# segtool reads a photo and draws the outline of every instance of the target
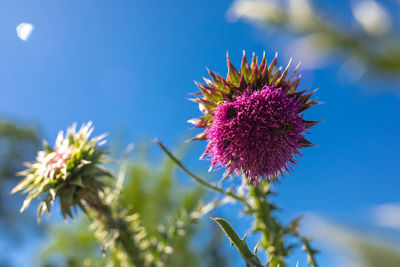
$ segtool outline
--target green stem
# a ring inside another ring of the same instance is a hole
[[[171,152],[167,149],[163,143],[158,140],[153,141],[162,148],[162,150],[166,153],[169,158],[187,174],[197,182],[203,186],[207,188],[218,192],[228,196],[242,203],[250,210],[252,210],[252,208],[245,198],[242,197],[235,194],[231,191],[227,191],[222,188],[219,187],[211,184],[199,177],[194,174],[183,165]]]
[[[101,209],[97,211],[97,219],[103,223],[106,229],[115,230],[118,232],[118,236],[115,241],[120,244],[128,257],[130,261],[133,266],[140,267],[145,266],[145,261],[143,257],[143,252],[136,243],[135,236],[134,229],[130,229],[130,224],[123,217],[114,215],[110,207],[106,204],[102,204]]]
[[[286,267],[285,258],[288,254],[288,252],[284,245],[284,229],[282,225],[272,216],[271,212],[273,208],[273,205],[267,201],[267,196],[270,195],[268,185],[264,185],[268,188],[259,188],[263,185],[259,185],[251,188],[250,191],[250,195],[253,199],[255,204],[255,211],[254,215],[256,218],[256,223],[255,230],[262,232],[263,239],[260,245],[266,249],[268,254],[270,267]]]
[[[301,241],[303,245],[303,249],[307,254],[307,260],[309,264],[313,267],[317,267],[317,264],[315,259],[314,256],[318,251],[312,248],[308,239],[304,237],[301,237]]]

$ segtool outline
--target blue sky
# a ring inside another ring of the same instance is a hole
[[[200,115],[196,105],[188,100],[189,93],[197,91],[193,82],[207,76],[206,67],[226,75],[225,55],[228,50],[234,65],[240,64],[242,50],[259,55],[265,50],[269,59],[281,48],[270,36],[244,22],[231,23],[225,14],[232,2],[223,0],[179,1],[71,1],[5,1],[0,4],[0,34],[1,38],[0,61],[0,116],[38,123],[45,137],[53,141],[59,129],[64,129],[73,122],[94,121],[97,133],[108,132],[120,127],[126,131],[127,141],[135,141],[144,136],[151,138],[156,137],[173,147],[180,143],[183,136],[196,133],[186,121]],[[304,114],[306,119],[325,121],[312,129],[309,138],[317,147],[304,150],[294,173],[285,177],[279,185],[277,199],[287,219],[300,212],[310,212],[340,221],[372,224],[369,209],[374,205],[399,202],[400,166],[398,162],[400,119],[400,96],[378,81],[370,82],[366,77],[356,84],[339,83],[336,75],[341,63],[336,61],[322,69],[303,72],[302,88],[320,88],[315,96],[325,103]],[[26,43],[17,37],[15,29],[22,22],[33,23],[34,29]],[[208,163],[191,160],[189,164],[198,169],[208,169]],[[205,146],[203,142],[195,145],[193,158],[197,158]],[[284,66],[289,58],[280,56],[279,61]]]

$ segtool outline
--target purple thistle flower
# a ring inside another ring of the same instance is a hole
[[[289,98],[281,90],[273,87],[266,86],[260,91],[255,91],[249,95],[245,93],[238,97],[236,101],[225,103],[216,108],[212,126],[207,131],[207,138],[210,142],[204,155],[211,158],[212,166],[217,165],[227,166],[237,174],[243,173],[249,179],[253,177],[260,177],[280,176],[282,169],[288,171],[294,161],[294,157],[298,154],[299,142],[303,137],[304,124],[298,112],[300,105],[295,99]]]
[[[205,128],[205,131],[191,140],[207,140],[209,143],[202,157],[211,160],[211,168],[218,167],[226,167],[225,177],[234,174],[238,175],[243,174],[248,183],[257,184],[260,177],[270,181],[277,179],[285,171],[289,172],[294,164],[300,148],[313,145],[304,138],[304,131],[318,122],[304,120],[302,112],[317,103],[309,99],[314,92],[309,93],[304,95],[305,91],[295,92],[299,82],[299,78],[292,80],[297,68],[290,77],[286,79],[290,63],[282,74],[281,69],[276,70],[276,56],[268,67],[264,56],[259,67],[254,56],[251,65],[247,64],[247,59],[244,54],[240,73],[235,69],[228,58],[228,75],[226,80],[220,76],[209,71],[212,80],[205,79],[206,84],[197,84],[203,96],[192,100],[198,103],[204,116],[190,121],[197,128]]]

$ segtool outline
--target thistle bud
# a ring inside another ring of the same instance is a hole
[[[11,191],[14,193],[20,191],[28,194],[20,211],[23,212],[29,205],[32,200],[39,198],[41,199],[38,209],[38,221],[44,212],[50,213],[50,210],[57,198],[59,199],[61,211],[64,218],[69,217],[73,218],[72,208],[80,207],[85,212],[87,208],[100,209],[101,204],[99,197],[106,185],[106,179],[112,177],[110,173],[102,169],[99,165],[104,161],[105,152],[100,146],[105,143],[104,139],[105,135],[92,138],[90,136],[93,131],[92,123],[88,122],[87,124],[83,124],[77,132],[75,124],[67,130],[65,137],[62,131],[59,132],[54,147],[52,147],[45,142],[43,142],[44,149],[37,154],[36,162],[26,163],[27,169],[17,174],[26,177]]]

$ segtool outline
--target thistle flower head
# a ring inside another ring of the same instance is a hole
[[[92,138],[89,137],[93,131],[92,122],[85,124],[77,131],[75,124],[67,130],[65,137],[62,131],[58,134],[54,148],[43,142],[44,150],[38,152],[36,162],[26,163],[28,169],[17,174],[25,177],[12,191],[12,193],[22,191],[28,194],[21,209],[21,212],[25,210],[33,199],[44,197],[38,207],[38,219],[40,220],[41,215],[45,212],[49,213],[55,199],[59,197],[62,215],[73,217],[71,209],[78,206],[85,210],[85,206],[96,208],[98,204],[98,195],[105,188],[104,178],[112,176],[99,166],[103,159],[105,152],[100,147],[104,142],[104,135]]]
[[[196,128],[206,128],[203,132],[191,140],[208,140],[208,145],[202,157],[211,160],[211,167],[226,167],[225,177],[233,174],[245,176],[248,183],[258,184],[259,178],[263,178],[269,181],[274,180],[285,171],[290,171],[296,160],[296,156],[300,155],[299,149],[313,145],[304,138],[304,132],[318,122],[304,120],[302,112],[318,103],[309,99],[314,92],[306,94],[306,90],[296,92],[300,79],[294,77],[298,68],[288,77],[290,62],[284,71],[280,68],[276,69],[277,63],[277,55],[268,66],[264,56],[259,66],[254,54],[250,65],[244,53],[240,70],[236,70],[227,55],[228,74],[226,79],[217,74],[210,71],[211,80],[205,78],[205,84],[196,83],[200,90],[197,98],[192,100],[199,103],[200,109],[204,116],[188,121],[194,124]]]

